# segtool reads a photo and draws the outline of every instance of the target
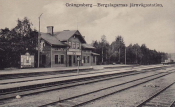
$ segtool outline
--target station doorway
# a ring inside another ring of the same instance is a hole
[[[70,54],[68,58],[69,60],[69,66],[72,66],[72,56]]]
[[[44,65],[46,64],[46,55],[42,55],[41,58],[42,62],[41,60],[43,66]]]

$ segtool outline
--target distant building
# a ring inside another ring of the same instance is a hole
[[[77,66],[78,64],[78,59],[81,61],[79,61],[80,66],[87,66],[96,65],[97,59],[97,53],[93,53],[92,50],[95,49],[93,46],[87,44],[84,37],[81,34],[78,30],[66,30],[59,32],[54,32],[53,29],[55,27],[51,26],[48,26],[47,29],[47,33],[41,33],[41,48],[40,61],[40,65],[46,67],[66,67]]]
[[[168,59],[169,57],[171,61],[172,59],[174,63],[175,61],[175,53],[169,53],[168,55]]]

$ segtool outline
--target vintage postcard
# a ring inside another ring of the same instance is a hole
[[[175,86],[174,81],[175,73],[175,0],[87,0],[0,0],[0,89],[0,106],[5,107],[95,107],[160,107],[175,107]]]

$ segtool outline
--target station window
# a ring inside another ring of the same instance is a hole
[[[79,43],[76,43],[76,48],[79,49],[80,49]]]
[[[58,55],[55,55],[55,64],[58,64]]]
[[[72,41],[70,46],[71,46],[72,49],[73,47],[73,43]]]
[[[86,56],[83,56],[84,63],[86,63]]]
[[[64,55],[61,55],[61,64],[64,64]]]
[[[29,63],[29,56],[27,56],[26,59],[26,63]]]
[[[91,57],[87,56],[87,63],[89,63],[90,59],[89,58]]]
[[[76,44],[77,43],[73,42],[72,41],[73,49],[76,49]]]
[[[72,47],[72,43],[70,42],[68,42],[70,47]]]
[[[93,61],[95,64],[95,56],[93,56]]]
[[[73,56],[73,63],[76,63],[76,58],[77,57]]]

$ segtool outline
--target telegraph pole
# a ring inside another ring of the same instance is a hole
[[[118,61],[120,65],[120,46],[121,38],[119,38],[119,61]]]
[[[126,64],[126,46],[125,48],[125,66]]]
[[[40,56],[40,19],[43,13],[39,16],[39,26],[38,39],[38,67],[39,69]]]
[[[137,56],[138,52],[137,54],[137,48],[136,50],[136,63],[138,63],[138,54]]]
[[[102,65],[103,63],[103,45],[102,47]]]
[[[77,31],[78,29],[78,14],[77,16]]]
[[[120,46],[119,48],[119,65],[120,63]]]

